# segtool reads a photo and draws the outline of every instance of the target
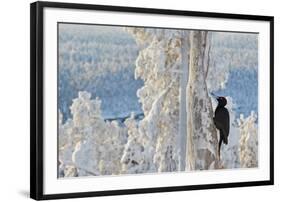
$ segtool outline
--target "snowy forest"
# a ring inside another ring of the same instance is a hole
[[[73,177],[167,172],[189,172],[199,170],[253,168],[258,168],[258,34],[196,30],[90,25],[60,23],[58,27],[58,165],[58,177]],[[229,128],[228,141],[222,143],[220,148],[220,138],[221,132],[216,121],[218,102],[222,96],[227,102],[225,107],[229,113]]]

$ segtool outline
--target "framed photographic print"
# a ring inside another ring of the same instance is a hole
[[[48,2],[36,2],[31,4],[31,163],[30,194],[36,200],[112,195],[192,190],[263,185],[273,185],[273,158],[273,72],[274,18],[269,16],[248,15],[142,8]]]

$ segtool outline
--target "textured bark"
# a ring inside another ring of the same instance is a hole
[[[217,133],[213,123],[213,113],[211,99],[208,94],[205,77],[208,63],[208,47],[206,50],[207,38],[207,31],[191,31],[190,38],[190,51],[189,72],[189,76],[187,88],[187,111],[188,115],[187,126],[187,161],[186,170],[199,170],[214,169],[218,168],[218,146]]]
[[[182,31],[181,46],[181,66],[182,72],[180,76],[180,111],[179,117],[180,115],[179,126],[179,134],[178,143],[177,147],[179,148],[179,168],[180,172],[185,170],[186,162],[186,156],[187,126],[187,121],[186,104],[186,90],[188,75],[188,43],[189,39],[188,36],[189,36],[186,31]]]

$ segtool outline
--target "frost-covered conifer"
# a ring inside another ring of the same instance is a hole
[[[248,168],[257,167],[258,165],[258,129],[256,121],[257,120],[257,116],[253,111],[250,116],[245,119],[242,115],[239,120],[240,132],[240,149],[239,147],[240,155],[240,159],[241,167]]]
[[[149,140],[149,146],[144,144],[144,150],[148,149],[158,172],[164,172],[177,170],[178,162],[176,143],[176,139],[179,132],[178,130],[179,120],[179,74],[177,72],[180,68],[180,30],[153,29],[137,28],[129,28],[128,30],[136,39],[142,48],[136,61],[135,78],[141,78],[144,82],[144,86],[138,90],[137,94],[142,104],[142,108],[144,112],[145,118],[140,121],[138,130],[142,137],[147,137]]]
[[[67,150],[63,147],[60,151],[60,156],[62,157],[67,156],[61,160],[64,165],[74,165],[77,170],[78,176],[93,175],[99,175],[120,174],[121,168],[120,160],[122,155],[126,138],[126,128],[119,127],[117,122],[105,122],[102,117],[100,108],[101,102],[98,98],[91,100],[91,94],[86,92],[79,92],[78,98],[74,99],[71,108],[71,112],[73,116],[73,120],[68,120],[61,128],[60,134],[63,138],[67,134],[68,138],[60,139],[60,144],[64,145],[68,145]],[[64,162],[66,158],[68,161]]]
[[[128,140],[125,146],[123,155],[121,159],[122,167],[122,173],[132,174],[135,173],[142,173],[155,172],[156,170],[153,161],[153,156],[154,148],[150,138],[141,133],[137,122],[135,118],[133,113],[130,118],[128,118],[125,122],[125,126],[127,127],[128,131]]]

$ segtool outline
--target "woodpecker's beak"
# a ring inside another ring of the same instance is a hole
[[[214,95],[216,94],[210,93],[218,102],[219,96]]]

